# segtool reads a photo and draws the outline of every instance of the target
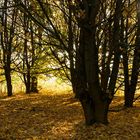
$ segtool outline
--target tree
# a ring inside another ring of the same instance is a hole
[[[125,106],[127,107],[131,107],[133,106],[133,102],[136,89],[137,85],[138,78],[139,74],[140,62],[140,37],[139,38],[140,30],[140,14],[139,10],[140,6],[140,1],[138,0],[136,2],[137,21],[137,26],[136,37],[135,42],[134,55],[133,62],[132,71],[130,83],[128,88],[128,92],[125,95]]]
[[[11,60],[12,55],[13,41],[15,29],[15,25],[17,14],[17,9],[15,8],[10,9],[10,11],[9,12],[8,6],[11,6],[9,0],[5,0],[2,7],[0,8],[2,8],[1,15],[1,25],[2,31],[0,33],[1,40],[2,54],[3,67],[5,75],[6,82],[7,84],[7,88],[8,96],[11,96],[12,94],[12,87],[11,72],[11,68],[12,58]]]
[[[14,64],[14,70],[19,73],[20,77],[25,85],[25,92],[28,93],[34,92],[38,92],[37,85],[37,76],[40,74],[45,74],[47,67],[46,70],[43,66],[46,62],[47,58],[46,56],[45,58],[46,52],[46,47],[42,37],[43,29],[35,25],[34,23],[27,15],[26,13],[20,12],[18,15],[17,27],[15,43],[15,47],[17,45],[15,54],[16,56],[16,60]],[[34,7],[31,6],[29,2],[25,0],[24,3],[28,8],[33,9]],[[37,8],[35,6],[35,8],[34,10]],[[41,68],[40,65],[42,65],[42,66]]]
[[[124,88],[125,102],[124,106],[127,107],[132,107],[133,105],[134,97],[137,86],[138,77],[139,73],[139,63],[137,59],[139,59],[138,51],[139,45],[138,40],[139,24],[138,26],[139,21],[136,20],[140,20],[138,18],[138,12],[136,6],[139,7],[138,5],[138,1],[131,1],[129,0],[129,1],[125,3],[124,8],[121,19],[121,37],[122,51],[123,61],[122,59],[124,75],[124,79],[122,78],[123,76],[121,75],[120,75],[122,79],[120,83],[124,82]],[[136,18],[133,18],[134,17]],[[136,21],[138,22],[135,22]]]
[[[99,62],[98,60],[99,54],[98,52],[100,45],[99,43],[97,47],[96,33],[99,27],[97,24],[101,25],[103,19],[98,21],[98,14],[100,10],[101,3],[97,0],[91,1],[92,0],[86,1],[77,1],[73,6],[71,2],[67,3],[69,7],[68,10],[69,17],[68,20],[68,35],[66,39],[68,39],[68,45],[66,45],[64,37],[64,32],[58,28],[57,23],[49,14],[45,6],[45,2],[39,0],[35,0],[36,4],[39,9],[43,14],[46,20],[39,20],[40,18],[39,14],[35,13],[29,10],[30,9],[19,0],[21,11],[24,7],[25,11],[24,12],[36,23],[43,28],[48,34],[49,39],[54,42],[55,41],[56,45],[52,44],[50,48],[52,53],[59,62],[59,63],[63,68],[64,72],[66,67],[63,67],[67,63],[62,63],[62,59],[58,59],[67,57],[67,52],[69,57],[71,78],[73,78],[73,84],[74,90],[82,105],[84,111],[87,124],[92,124],[95,122],[107,123],[107,116],[109,104],[110,104],[114,94],[115,85],[116,83],[119,65],[120,59],[120,43],[119,45],[120,39],[120,20],[122,9],[122,1],[117,0],[114,6],[115,8],[113,17],[113,21],[112,23],[113,27],[111,31],[113,36],[107,41],[112,43],[107,48],[110,50],[104,54],[110,53],[106,64],[106,68],[105,72],[107,77],[105,83],[106,86],[103,86],[100,84],[104,82],[100,80]],[[80,29],[79,42],[75,48],[77,49],[74,49],[74,46],[72,30],[72,15],[74,15],[78,22],[78,25]],[[75,7],[75,10],[71,11],[71,7]],[[59,49],[62,55],[58,55],[58,51]],[[72,50],[76,50],[75,56]],[[46,21],[46,25],[45,26],[44,21]],[[112,67],[109,66],[112,65]]]
[[[55,64],[52,68],[56,69],[57,67],[59,73],[64,74],[67,79],[71,80],[73,89],[77,97],[81,103],[83,108],[86,121],[87,124],[90,125],[96,122],[105,123],[105,125],[108,121],[107,117],[108,111],[109,106],[112,100],[115,93],[116,85],[118,78],[119,68],[121,64],[120,61],[123,55],[123,61],[125,77],[125,88],[126,92],[125,94],[126,100],[129,99],[129,104],[133,98],[138,77],[139,61],[138,63],[139,50],[138,46],[139,42],[138,35],[136,38],[136,45],[134,53],[133,66],[131,77],[131,84],[129,84],[129,64],[128,51],[126,45],[131,44],[130,38],[133,38],[135,31],[131,33],[131,37],[129,37],[128,30],[128,19],[125,20],[124,16],[125,12],[125,7],[130,1],[118,0],[111,0],[107,1],[101,0],[87,0],[67,1],[65,0],[61,1],[47,0],[49,1],[39,0],[29,1],[27,6],[23,1],[19,0],[14,0],[18,5],[19,10],[24,13],[25,25],[30,21],[43,30],[43,34],[44,34],[46,38],[41,38],[47,45],[48,49],[47,54]],[[27,42],[27,31],[29,30],[29,26],[26,26],[27,29],[24,29],[24,34],[25,38],[24,43],[24,52],[25,56],[23,60],[26,64],[27,75],[32,73],[28,73],[31,69],[31,64],[27,65],[31,61],[34,66],[35,62],[28,58]],[[31,31],[32,52],[31,56],[34,57],[34,40],[33,33]],[[32,2],[34,2],[35,6],[31,6]],[[26,86],[30,86],[29,81]],[[139,34],[139,27],[137,31]],[[34,27],[31,26],[33,31]],[[125,37],[127,40],[124,41]],[[127,89],[129,86],[129,90]]]

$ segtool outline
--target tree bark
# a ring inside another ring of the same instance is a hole
[[[101,95],[102,95],[102,91],[99,82],[99,78],[98,73],[99,75],[98,60],[98,49],[95,42],[96,42],[95,37],[96,32],[95,21],[99,5],[98,1],[94,0],[96,1],[92,1],[83,3],[87,9],[86,14],[87,14],[84,20],[80,21],[79,26],[80,24],[80,38],[79,40],[80,44],[78,49],[79,49],[77,56],[77,64],[76,68],[77,72],[77,91],[76,93],[79,98],[80,101],[84,111],[85,120],[87,125],[91,125],[94,123],[102,123],[106,124],[108,123],[107,116],[109,104],[110,103],[106,100],[102,100]]]
[[[27,73],[26,78],[27,82],[26,85],[26,92],[27,94],[31,92],[30,88],[31,90],[31,82],[30,69],[27,68]]]
[[[5,72],[5,76],[7,85],[7,92],[8,96],[12,96],[12,84],[11,77],[11,73],[10,64],[9,66],[5,66],[4,68]]]
[[[11,62],[12,46],[12,41],[14,36],[15,22],[17,14],[17,10],[15,8],[11,14],[12,18],[10,19],[12,19],[12,23],[9,24],[8,21],[8,1],[6,0],[4,2],[4,7],[2,9],[1,23],[4,28],[4,31],[0,33],[1,37],[1,45],[3,53],[2,52],[3,56],[3,62],[4,66],[3,66],[5,74],[5,77],[7,85],[7,92],[8,96],[12,96],[12,88],[11,71]],[[9,29],[10,27],[10,31]]]
[[[120,16],[122,5],[122,1],[118,0],[116,1],[116,5],[114,21],[113,39],[112,44],[113,45],[112,50],[114,54],[115,51],[113,62],[112,70],[111,75],[108,75],[108,81],[110,76],[110,81],[108,87],[110,93],[109,93],[101,87],[101,84],[99,79],[98,52],[98,47],[96,44],[96,20],[99,9],[100,4],[98,0],[89,1],[91,0],[88,1],[83,1],[82,3],[84,8],[85,17],[80,20],[79,21],[80,32],[79,47],[79,53],[78,58],[77,60],[78,64],[76,68],[78,77],[76,78],[78,79],[77,84],[77,92],[78,96],[83,108],[86,122],[87,125],[90,125],[94,123],[102,123],[107,124],[108,122],[108,111],[109,105],[111,102],[113,94],[114,96],[114,91],[117,78],[118,71],[120,59],[120,46],[119,42],[120,38],[119,26]],[[109,63],[109,68],[110,66],[110,61]]]
[[[37,77],[33,76],[32,78],[31,76],[31,92],[36,93],[38,93],[37,84]]]
[[[31,91],[31,79],[30,81],[31,77],[31,73],[29,56],[28,41],[28,36],[29,30],[28,32],[29,28],[29,19],[24,12],[24,41],[23,56],[23,68],[24,74],[23,72],[24,81],[26,89],[26,92],[28,95]],[[28,5],[28,1],[26,0],[24,1],[26,6]]]
[[[138,19],[137,26],[137,31],[135,43],[134,57],[133,61],[133,65],[132,70],[131,79],[129,87],[129,92],[126,94],[125,99],[125,106],[127,107],[131,107],[133,106],[133,102],[134,98],[137,85],[138,78],[139,74],[140,62],[140,11],[139,13],[140,5],[140,0],[137,0],[137,21]]]

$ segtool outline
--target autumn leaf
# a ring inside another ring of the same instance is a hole
[[[109,110],[116,110],[115,112],[113,111],[109,112],[109,120],[110,122],[108,126],[101,124],[95,124],[92,126],[87,127],[84,122],[84,118],[83,113],[81,106],[77,100],[73,98],[73,94],[67,91],[59,93],[57,92],[49,92],[45,91],[47,92],[37,94],[25,95],[18,95],[11,97],[6,97],[0,98],[0,139],[4,139],[8,140],[15,139],[38,140],[42,140],[46,139],[55,140],[53,139],[60,140],[64,139],[79,140],[129,140],[133,139],[138,140],[140,137],[140,108],[139,110],[140,105],[138,100],[135,104],[136,107],[128,109],[123,109],[119,112],[120,108],[123,108],[123,97],[119,96],[115,97],[111,106]]]

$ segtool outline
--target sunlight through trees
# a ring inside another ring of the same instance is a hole
[[[0,84],[6,84],[6,92],[8,96],[12,96],[14,94],[13,90],[17,85],[12,84],[18,79],[20,83],[24,84],[25,93],[39,93],[39,82],[42,77],[54,77],[67,84],[71,85],[75,98],[77,98],[81,104],[84,114],[86,124],[89,125],[96,123],[108,124],[108,117],[109,107],[112,102],[117,91],[124,93],[124,105],[126,108],[133,107],[133,103],[139,98],[134,95],[139,87],[140,54],[140,0],[70,0],[2,0],[0,3]]]

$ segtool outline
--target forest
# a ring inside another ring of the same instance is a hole
[[[0,0],[0,139],[5,140],[16,140],[20,139],[33,140],[57,139],[86,140],[131,140],[140,138],[140,114],[140,91],[139,93],[140,82],[140,0]]]

